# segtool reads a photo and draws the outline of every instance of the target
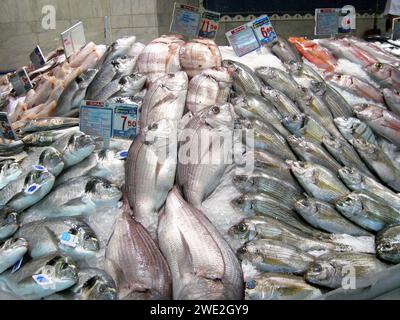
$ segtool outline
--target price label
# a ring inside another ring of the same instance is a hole
[[[339,18],[338,9],[332,8],[319,8],[321,9],[316,9],[315,14],[315,35],[322,35],[324,36],[329,35],[329,36],[338,34],[339,24],[338,26]]]
[[[256,37],[252,27],[253,26],[252,22],[243,25],[238,27],[226,33],[226,36],[229,42],[236,54],[236,55],[240,57],[260,48],[260,44]]]
[[[392,40],[396,40],[400,39],[400,18],[395,18],[393,19],[392,32]]]
[[[200,24],[199,37],[209,39],[215,39],[216,37],[219,26],[219,22],[221,15],[220,13],[209,11],[205,11],[202,15],[201,23]]]
[[[68,58],[73,54],[77,52],[83,47],[86,45],[86,41],[83,23],[82,22],[78,22],[78,23],[62,33],[61,34],[61,38],[64,48],[66,58]]]
[[[84,101],[80,108],[80,131],[93,136],[102,138],[108,140],[112,137],[113,131],[113,109],[104,106],[104,102],[90,101]]]
[[[38,46],[36,46],[36,47],[32,53],[30,55],[30,59],[35,69],[39,69],[40,68],[46,64],[46,60],[44,56],[40,47]]]
[[[261,45],[266,45],[273,42],[277,40],[277,35],[268,16],[264,15],[257,19],[252,22],[252,27],[257,38]]]
[[[114,112],[113,135],[115,137],[117,137],[130,140],[134,140],[138,133],[138,127],[139,119],[138,115],[139,105],[135,104],[108,104],[109,107],[113,108]]]
[[[33,86],[28,74],[26,70],[26,68],[22,68],[22,69],[16,72],[9,77],[11,83],[15,91],[16,95],[22,95],[24,94],[33,88]]]
[[[191,6],[175,3],[172,22],[170,28],[170,32],[180,34],[189,37],[197,37],[199,30],[199,26],[201,18],[201,15],[198,8]]]
[[[349,6],[345,6],[341,9],[338,9],[338,14],[339,18],[338,25],[338,32],[341,33],[350,33],[352,29],[353,30],[356,29],[356,10],[354,6],[348,5]]]
[[[4,138],[10,140],[17,140],[15,133],[12,128],[11,123],[6,112],[0,112],[0,135]]]

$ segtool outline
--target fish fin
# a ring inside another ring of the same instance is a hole
[[[188,273],[191,274],[195,272],[193,264],[193,260],[192,255],[190,251],[190,248],[184,236],[181,231],[179,231],[182,245],[182,249],[184,250],[184,258],[183,262],[184,262],[182,265],[178,263],[179,272],[182,276]]]
[[[53,244],[56,246],[58,245],[59,240],[57,236],[49,227],[45,226],[44,228],[48,234]]]

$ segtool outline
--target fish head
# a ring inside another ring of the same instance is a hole
[[[102,178],[96,177],[92,177],[87,183],[85,187],[85,192],[88,197],[96,204],[103,205],[110,204],[114,204],[118,202],[122,197],[122,193],[118,187],[107,180]]]
[[[251,214],[253,213],[253,200],[250,196],[244,195],[241,196],[236,198],[231,201],[231,205],[235,208],[240,210],[245,213],[250,215]]]
[[[63,160],[62,155],[57,149],[50,147],[51,148],[46,148],[42,153],[39,158],[39,165],[43,166],[51,173],[55,176],[57,176],[61,173],[64,168],[64,164]]]
[[[390,78],[391,74],[391,67],[388,65],[384,63],[378,62],[376,62],[367,67],[366,68],[366,69],[368,73],[372,73],[376,78],[384,80]]]
[[[398,256],[400,251],[400,236],[396,236],[396,237],[385,238],[377,243],[376,250],[379,255],[383,258],[388,257]]]
[[[58,255],[49,257],[42,269],[42,273],[46,274],[55,280],[59,284],[65,285],[65,288],[68,288],[75,284],[78,280],[78,269],[76,264],[70,257]]]
[[[169,73],[163,77],[158,80],[157,80],[160,86],[164,87],[173,92],[183,91],[187,91],[189,81],[186,72],[180,71],[179,72],[173,73]]]
[[[392,89],[386,88],[384,89],[383,90],[383,94],[385,98],[385,100],[390,102],[393,104],[400,104],[400,91],[396,89]]]
[[[136,65],[137,59],[136,57],[131,57],[123,56],[121,57],[120,57],[115,60],[113,65],[116,70],[118,74],[122,75],[126,75],[131,74]]]
[[[306,115],[300,114],[296,114],[294,115],[289,115],[285,116],[282,120],[282,125],[293,134],[297,132],[304,126],[305,116]]]
[[[339,150],[342,148],[343,144],[343,143],[340,139],[331,137],[332,136],[324,136],[322,139],[323,144],[326,146],[328,150]]]
[[[22,169],[20,165],[17,161],[11,160],[0,161],[0,179],[10,179],[14,177],[16,178],[22,174]]]
[[[204,122],[213,128],[217,130],[224,129],[233,129],[234,125],[234,116],[233,107],[230,103],[221,104],[215,105],[207,109],[204,114]]]
[[[302,147],[300,148],[305,148],[307,147],[306,143],[307,141],[302,137],[298,137],[294,135],[291,135],[287,137],[287,141],[292,148],[297,148]]]
[[[310,169],[310,165],[305,162],[299,161],[292,161],[290,160],[286,162],[290,167],[290,168],[293,173],[294,174],[299,177],[305,176],[309,173]]]
[[[363,155],[365,155],[369,157],[371,157],[371,159],[377,159],[379,155],[379,150],[377,146],[364,140],[360,139],[354,139],[352,144],[353,144],[357,151]]]
[[[323,96],[327,89],[327,84],[321,81],[313,80],[312,80],[310,84],[310,89],[313,93]]]
[[[75,133],[70,136],[68,143],[64,150],[63,155],[64,160],[68,159],[68,161],[75,164],[78,163],[89,156],[95,149],[95,143],[94,139],[90,136],[82,133]]]
[[[253,176],[247,175],[237,175],[232,178],[233,185],[242,192],[250,192],[252,191],[255,184],[255,179]]]
[[[339,117],[334,119],[334,123],[340,128],[347,129],[345,130],[350,130],[358,123],[360,123],[360,120],[355,118],[347,117]]]
[[[347,186],[351,187],[351,189],[357,188],[357,186],[360,186],[363,182],[363,177],[361,173],[358,169],[354,168],[347,167],[343,167],[338,171],[340,178],[344,181]]]
[[[303,69],[303,63],[301,62],[290,61],[292,62],[285,64],[287,68],[292,75],[296,76],[300,75]]]
[[[344,213],[348,215],[352,215],[355,216],[363,213],[363,205],[361,199],[355,194],[350,194],[344,197],[343,197],[336,202],[336,207],[339,211]]]
[[[383,108],[368,104],[359,104],[353,107],[353,108],[358,118],[363,121],[373,121],[382,118],[384,110]]]
[[[35,193],[36,191],[40,189],[49,190],[53,187],[55,180],[55,176],[51,173],[45,168],[42,170],[34,170],[32,171],[26,176],[24,185],[25,185],[24,191],[25,193],[30,195]]]
[[[81,289],[81,295],[87,300],[117,300],[117,292],[115,286],[115,284],[111,281],[104,279],[97,275],[96,276],[89,278],[83,285]]]
[[[238,70],[238,66],[236,62],[232,60],[223,60],[222,63],[222,67],[226,68],[231,72],[236,72]]]
[[[257,69],[256,72],[264,77],[264,78],[269,79],[273,79],[277,77],[278,76],[277,72],[274,68],[270,67],[261,67]]]
[[[96,235],[92,229],[88,226],[84,224],[74,224],[69,231],[70,234],[75,236],[78,240],[77,241],[77,245],[76,249],[79,250],[87,251],[91,252],[95,252],[99,251],[100,247],[99,241]]]
[[[12,254],[17,256],[17,255],[22,257],[28,250],[29,245],[28,244],[27,240],[23,238],[10,238],[0,247],[0,251],[6,253]]]
[[[19,226],[19,217],[17,213],[13,212],[7,213],[9,212],[4,212],[6,213],[0,213],[0,242],[2,239],[3,235],[7,238],[12,235],[18,230]]]
[[[297,212],[301,213],[303,215],[307,215],[312,216],[317,214],[318,213],[318,209],[317,204],[315,200],[311,198],[305,198],[307,199],[302,199],[295,202],[294,206]]]
[[[133,94],[140,91],[144,86],[147,80],[147,77],[143,74],[137,73],[122,77],[119,82],[120,86],[121,86],[121,90],[123,94],[129,93],[133,93]]]
[[[307,88],[303,86],[299,86],[299,90],[296,91],[296,100],[301,100],[307,103],[309,103],[312,101],[313,97],[313,93]]]
[[[245,219],[241,221],[241,222],[234,226],[229,229],[228,234],[233,238],[238,240],[243,244],[244,244],[255,239],[257,235],[256,227],[254,223],[249,220]]]
[[[333,280],[336,274],[336,269],[329,261],[321,260],[310,264],[305,276],[306,280],[312,283],[317,284],[322,284],[320,285],[328,284]]]

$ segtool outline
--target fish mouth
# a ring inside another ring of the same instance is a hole
[[[353,168],[345,167],[340,169],[339,170],[339,176],[344,180],[348,181],[352,183],[359,184],[362,182],[362,175]]]
[[[22,248],[28,249],[28,242],[26,239],[22,238],[13,238],[8,240],[7,240],[4,245],[8,250],[13,250],[17,249]]]
[[[297,161],[290,161],[290,163],[288,163],[292,171],[297,174],[302,175],[306,174],[307,170],[307,165],[305,162]]]
[[[387,254],[391,253],[395,251],[395,247],[392,244],[392,243],[386,241],[377,245],[377,251],[379,251],[381,253]]]

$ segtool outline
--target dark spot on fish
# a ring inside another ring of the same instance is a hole
[[[99,276],[95,276],[91,278],[86,281],[82,287],[83,291],[85,289],[93,288],[98,281],[101,280]]]
[[[69,146],[74,144],[75,140],[75,135],[71,135],[68,141],[68,144],[67,145]]]
[[[98,155],[99,159],[103,159],[102,160],[106,158],[107,154],[107,150],[101,150]]]
[[[96,188],[98,184],[102,184],[106,189],[111,188],[111,186],[112,186],[110,182],[104,179],[96,177],[93,177],[86,185],[85,189],[85,193],[96,193]]]
[[[56,256],[55,257],[48,261],[46,265],[53,266],[55,266],[58,261],[58,260],[62,259],[62,257],[58,255]]]

